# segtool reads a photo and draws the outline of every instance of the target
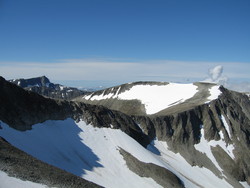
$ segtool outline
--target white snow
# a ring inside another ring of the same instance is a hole
[[[201,168],[197,166],[191,166],[179,153],[175,153],[169,150],[166,142],[158,141],[159,140],[154,140],[148,147],[149,150],[158,150],[159,153],[158,158],[159,158],[166,163],[164,164],[173,172],[178,176],[181,177],[181,178],[184,183],[185,187],[190,188],[202,187],[209,188],[216,188],[221,187],[225,188],[232,187],[224,178],[222,179],[213,174],[211,171],[206,168],[203,167]]]
[[[224,116],[222,114],[221,119],[222,121],[229,136],[230,139],[231,137],[231,135],[228,123],[226,121]]]
[[[67,119],[63,121],[47,121],[43,123],[34,125],[32,130],[21,132],[11,128],[3,122],[1,124],[0,135],[13,145],[41,160],[89,180],[105,187],[141,187],[145,188],[150,187],[162,187],[150,178],[141,177],[129,170],[119,150],[121,148],[130,153],[139,160],[146,163],[152,163],[165,168],[176,174],[184,183],[186,188],[204,187],[208,188],[227,187],[231,187],[225,180],[216,176],[208,169],[190,165],[180,154],[171,152],[168,148],[167,143],[156,140],[149,145],[147,150],[136,141],[120,130],[107,128],[96,128],[81,121],[77,123],[71,119]],[[205,153],[212,159],[216,166],[218,165],[211,153],[210,146],[214,143],[208,143],[202,136],[201,145],[194,145],[197,149]]]
[[[63,90],[65,87],[61,85],[59,86],[60,90]]]
[[[21,83],[19,80],[17,84],[20,85]]]
[[[214,86],[209,89],[210,95],[208,98],[208,101],[206,102],[209,102],[218,98],[218,96],[222,93],[219,88],[221,87],[219,85],[215,85],[217,86]]]
[[[40,184],[29,181],[24,181],[15,177],[11,177],[6,174],[5,172],[1,171],[0,172],[0,188],[47,188],[47,186],[45,185]]]
[[[226,142],[224,140],[224,136],[221,130],[219,133],[221,138],[219,141],[212,140],[208,142],[205,138],[204,135],[204,130],[202,127],[201,132],[202,137],[201,135],[200,143],[194,145],[195,149],[201,152],[206,154],[209,159],[213,162],[218,169],[222,172],[222,171],[221,167],[220,167],[212,153],[211,148],[212,147],[216,147],[217,145],[220,146],[233,160],[235,157],[233,153],[234,147],[234,146],[230,144],[226,144]]]
[[[192,84],[181,84],[169,83],[168,85],[164,85],[160,86],[156,85],[137,85],[133,87],[129,90],[124,92],[119,95],[119,99],[126,100],[130,100],[137,99],[141,101],[145,106],[147,115],[148,114],[153,114],[158,112],[164,109],[183,102],[188,99],[192,97],[196,94],[197,90],[197,86],[196,86]]]
[[[201,137],[200,142],[201,143],[197,144],[194,145],[195,149],[201,152],[206,154],[209,159],[213,162],[218,169],[218,170],[222,171],[221,167],[220,167],[212,153],[211,148],[211,143],[210,143],[205,139],[204,134],[204,130],[202,127],[201,132]]]
[[[248,183],[246,181],[244,182],[240,182],[241,185],[245,188],[249,188],[250,187]]]
[[[181,103],[195,95],[198,87],[192,84],[184,84],[170,83],[166,85],[136,85],[122,93],[118,94],[120,90],[120,87],[115,94],[111,93],[104,95],[104,91],[101,95],[93,95],[95,96],[89,95],[84,97],[85,99],[90,100],[102,100],[112,98],[116,98],[122,100],[140,100],[142,104],[146,105],[145,106],[146,112],[148,114],[153,114],[158,112],[164,109],[175,105]]]
[[[141,161],[159,163],[151,153],[122,131],[108,128],[95,128],[91,125],[87,125],[83,120],[76,124],[71,118],[63,121],[47,121],[41,124],[34,125],[32,130],[21,132],[8,127],[5,123],[2,123],[2,129],[0,131],[0,135],[13,145],[41,160],[77,175],[94,182],[105,187],[156,187],[162,187],[150,178],[143,178],[130,171],[126,165],[126,163],[119,152],[119,148],[122,148],[131,153]]]
[[[120,86],[115,94],[111,88],[111,92],[105,94],[105,89],[99,96],[94,93],[82,97],[87,100],[93,100],[91,101],[98,100],[112,99],[125,100],[139,100],[145,106],[146,114],[154,114],[160,111],[170,107],[184,102],[188,99],[192,98],[198,91],[198,86],[192,84],[187,84],[171,83],[164,85],[146,85],[140,84],[134,85],[129,89],[119,94],[121,88]],[[221,93],[220,88],[219,90],[220,85],[214,85],[209,90],[210,95],[207,99],[207,103],[218,98]]]

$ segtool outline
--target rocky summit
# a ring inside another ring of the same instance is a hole
[[[14,84],[0,77],[0,186],[13,187],[13,182],[17,181],[25,187],[118,187],[185,187],[189,188],[198,187],[214,188],[221,187],[250,187],[250,100],[246,94],[235,92],[214,84],[204,83],[180,84],[164,82],[134,82],[91,93],[85,93],[71,101],[67,100],[47,98],[27,89],[32,83],[18,81]],[[41,87],[46,87],[50,85],[48,79],[44,78],[33,81]]]
[[[44,96],[57,99],[62,99],[69,100],[84,94],[86,92],[73,87],[69,87],[58,84],[51,83],[49,79],[45,76],[41,76],[41,77],[32,78],[28,79],[13,79],[8,81],[11,82],[27,90],[32,91]]]

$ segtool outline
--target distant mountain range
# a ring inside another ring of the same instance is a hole
[[[196,188],[200,187],[211,188],[223,187],[249,188],[250,181],[250,101],[247,95],[226,89],[222,86],[206,83],[179,84],[164,82],[139,82],[129,83],[89,93],[84,93],[68,100],[48,98],[27,89],[31,87],[45,87],[50,88],[50,83],[46,77],[41,77],[33,82],[14,80],[15,84],[11,83],[0,76],[0,187],[12,187],[17,180],[24,187],[100,187],[177,187]]]
[[[69,100],[84,94],[88,92],[88,91],[79,90],[79,89],[71,87],[67,87],[60,84],[57,84],[51,83],[49,79],[45,76],[41,76],[41,77],[32,78],[28,79],[13,79],[8,81],[11,82],[27,90],[32,91],[47,97],[58,99],[62,99]]]

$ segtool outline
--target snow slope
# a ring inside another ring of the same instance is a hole
[[[13,177],[7,176],[9,175],[2,171],[0,171],[0,188],[18,188],[16,187],[21,188],[48,188],[47,186],[40,184],[28,181],[24,181],[20,179]]]
[[[32,130],[21,132],[11,128],[1,121],[2,129],[0,129],[0,136],[4,138],[13,145],[22,150],[43,161],[53,165],[105,187],[162,187],[150,178],[141,177],[129,170],[125,161],[119,151],[119,147],[130,153],[140,161],[148,163],[152,163],[165,168],[176,174],[184,183],[186,188],[205,187],[209,188],[224,187],[231,187],[225,180],[216,176],[206,168],[192,167],[180,154],[169,151],[166,143],[156,140],[149,145],[147,150],[126,134],[119,130],[108,128],[95,128],[81,120],[78,124],[71,119],[67,119],[63,121],[47,121],[43,123],[34,125]]]
[[[34,125],[32,130],[23,132],[17,131],[9,127],[5,123],[1,123],[3,129],[0,130],[0,135],[13,145],[18,148],[45,162],[58,167],[79,176],[103,186],[108,187],[162,187],[150,178],[143,178],[130,171],[126,166],[126,164],[119,152],[119,147],[120,147],[133,154],[140,159],[147,162],[155,160],[152,154],[145,149],[133,139],[124,133],[122,131],[104,128],[99,129],[87,124],[83,121],[76,124],[71,118],[64,121],[47,121],[41,124]]]
[[[120,86],[116,92],[111,92],[107,93],[105,89],[102,94],[97,95],[92,93],[83,97],[84,99],[93,101],[96,100],[117,99],[120,100],[139,100],[145,106],[146,114],[154,114],[162,110],[178,104],[182,103],[191,98],[199,91],[197,85],[191,84],[187,84],[169,83],[164,85],[152,84],[131,84],[132,86],[131,88],[124,91],[120,92],[122,86]],[[218,86],[214,86],[209,89],[210,95],[207,99],[207,103],[217,98],[221,93]]]

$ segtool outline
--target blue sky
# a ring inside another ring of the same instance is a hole
[[[84,81],[100,84],[106,82],[111,84],[141,80],[160,80],[181,82],[188,81],[199,81],[206,78],[210,69],[218,65],[222,65],[225,75],[233,82],[250,82],[248,74],[250,67],[250,0],[244,0],[133,0],[27,0],[0,0],[0,74],[8,79],[19,77],[29,77],[46,75],[52,80],[69,84],[84,86]]]

